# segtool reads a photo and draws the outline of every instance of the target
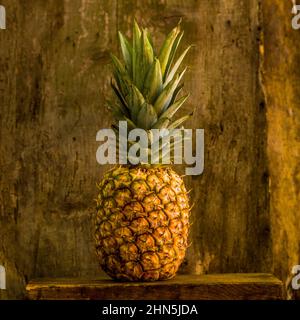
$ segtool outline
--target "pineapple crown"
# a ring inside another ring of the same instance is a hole
[[[187,48],[175,59],[177,50],[184,32],[180,30],[180,22],[167,36],[157,56],[154,49],[150,34],[147,29],[140,29],[136,21],[133,22],[133,38],[131,42],[119,31],[119,38],[123,59],[123,64],[115,55],[111,54],[114,80],[111,80],[111,85],[116,97],[116,103],[108,102],[108,106],[116,121],[126,121],[129,130],[140,128],[147,131],[148,139],[148,144],[153,144],[153,138],[151,129],[166,129],[165,137],[169,138],[174,137],[173,130],[179,127],[183,128],[182,125],[193,113],[186,115],[174,121],[173,117],[187,99],[189,94],[178,97],[184,85],[180,83],[186,71],[187,67],[180,71],[179,68],[183,60],[191,46]],[[160,162],[163,158],[164,150],[163,142],[157,151],[156,161]],[[117,123],[112,125],[116,133],[120,134],[121,131]],[[173,151],[176,143],[174,141],[167,146]],[[116,144],[120,150],[121,143],[119,139]],[[129,159],[127,151],[122,155]],[[148,147],[145,153],[150,154]],[[133,142],[128,141],[129,145]]]
[[[119,39],[124,62],[123,64],[115,55],[111,54],[113,69],[114,80],[111,81],[111,86],[117,98],[117,102],[114,103],[108,102],[108,106],[117,121],[127,121],[129,129],[140,128],[147,130],[154,128],[159,129],[174,129],[178,127],[192,115],[192,113],[172,122],[173,117],[187,99],[189,95],[185,95],[177,99],[178,96],[183,86],[180,82],[187,69],[187,66],[180,73],[178,70],[184,58],[191,46],[184,50],[182,54],[174,61],[177,49],[183,36],[184,32],[180,30],[180,22],[167,36],[159,52],[158,56],[156,56],[151,37],[147,29],[140,29],[136,21],[133,22],[133,36],[132,43],[119,31]]]

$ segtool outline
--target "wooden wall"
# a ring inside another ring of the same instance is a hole
[[[0,131],[0,263],[6,266],[8,291],[0,291],[0,298],[21,298],[24,294],[24,285],[28,279],[37,277],[97,275],[101,273],[97,265],[93,247],[91,216],[97,191],[95,185],[107,168],[97,165],[95,157],[97,146],[95,136],[98,129],[110,127],[111,117],[104,108],[104,99],[110,95],[109,81],[110,77],[109,51],[118,52],[117,29],[129,35],[133,16],[155,34],[154,40],[159,45],[164,35],[182,18],[185,31],[184,46],[191,43],[196,44],[186,61],[190,67],[185,83],[185,90],[192,93],[186,108],[196,107],[195,115],[186,127],[205,129],[205,172],[200,176],[186,178],[187,188],[193,188],[191,195],[195,203],[192,216],[191,246],[180,272],[187,273],[228,272],[273,272],[287,279],[289,263],[283,262],[286,256],[293,256],[293,261],[300,260],[299,243],[295,225],[291,226],[299,214],[297,174],[299,119],[295,110],[290,118],[288,104],[293,111],[299,98],[296,82],[299,78],[288,67],[276,68],[278,57],[284,59],[279,49],[274,53],[273,48],[279,44],[274,42],[269,12],[285,22],[277,25],[276,34],[284,47],[287,40],[290,45],[290,66],[296,66],[297,50],[292,49],[291,42],[300,35],[288,29],[290,8],[286,16],[280,0],[275,2],[280,11],[273,9],[271,0],[260,4],[260,0],[160,0],[156,1],[112,0],[47,0],[2,0],[7,12],[7,31],[0,30]],[[280,76],[286,77],[289,99],[282,101]],[[278,132],[285,143],[281,150],[271,137]],[[285,161],[291,156],[289,147],[293,147],[293,169]],[[292,141],[284,128],[291,125],[294,135]],[[278,175],[280,165],[288,171],[288,181],[283,171]],[[268,71],[264,85],[261,80],[264,68]],[[291,206],[285,189],[292,190]],[[288,233],[290,227],[293,231],[294,237]],[[261,52],[265,45],[265,57]],[[282,151],[287,159],[280,157]],[[279,121],[273,123],[273,116]],[[284,216],[287,209],[290,216]],[[281,232],[283,222],[285,232]]]
[[[268,140],[267,148],[270,176],[269,183],[271,223],[273,243],[273,272],[279,277],[284,280],[288,289],[289,298],[296,297],[300,298],[300,291],[292,290],[290,283],[292,276],[291,272],[293,265],[300,265],[300,30],[292,30],[291,25],[291,5],[290,1],[268,0],[263,2],[264,30],[265,35],[263,61],[263,83],[267,104]]]

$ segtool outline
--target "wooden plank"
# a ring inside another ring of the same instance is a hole
[[[180,275],[171,280],[154,282],[119,282],[113,281],[107,278],[91,279],[61,278],[63,279],[39,279],[30,281],[26,288],[29,299],[53,299],[57,300],[64,299],[91,299],[108,300],[112,299],[145,300],[165,299],[194,300],[228,300],[283,299],[283,283],[275,277],[269,274],[213,274],[200,276],[194,275]]]
[[[267,152],[269,161],[270,182],[270,211],[271,221],[274,273],[286,283],[289,298],[300,299],[300,291],[292,289],[291,282],[293,277],[292,266],[300,264],[300,203],[299,199],[300,191],[300,113],[299,109],[300,103],[300,59],[299,55],[300,49],[300,31],[292,29],[291,19],[295,16],[291,13],[292,1],[268,0],[261,2],[264,16],[264,44],[261,51],[263,58],[263,84],[267,102],[268,138]]]

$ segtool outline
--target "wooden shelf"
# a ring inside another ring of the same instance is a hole
[[[38,279],[30,281],[26,288],[29,299],[53,299],[57,300],[66,299],[87,299],[110,300],[116,299],[120,300],[124,299],[133,300],[166,300],[171,299],[178,300],[224,300],[283,299],[283,286],[282,282],[271,274],[213,274],[209,275],[178,275],[173,279],[165,281],[149,282],[119,282],[111,280],[107,278],[93,279],[61,278],[63,279]]]

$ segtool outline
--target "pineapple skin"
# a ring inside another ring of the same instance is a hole
[[[188,195],[182,178],[169,167],[120,166],[106,173],[99,185],[99,192],[97,200],[97,211],[95,217],[95,231],[96,251],[101,267],[108,275],[114,279],[126,281],[150,281],[170,279],[175,275],[184,258],[188,242],[189,223],[190,209]]]

